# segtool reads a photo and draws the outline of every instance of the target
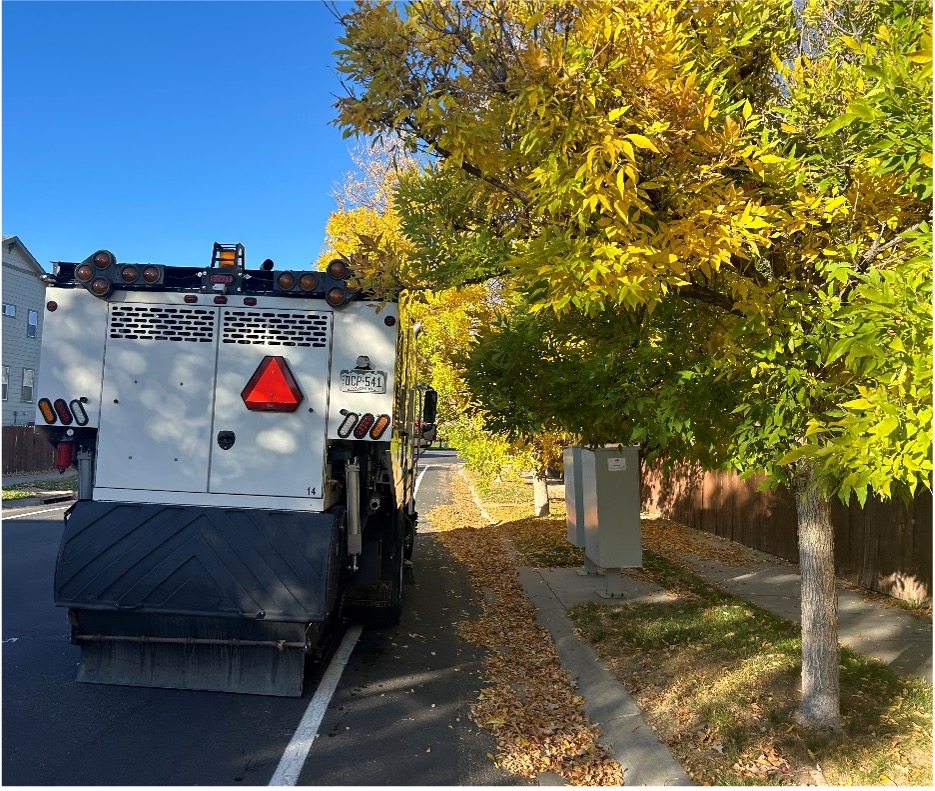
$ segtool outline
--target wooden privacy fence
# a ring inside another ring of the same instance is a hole
[[[47,471],[55,468],[56,452],[52,445],[43,437],[35,433],[33,426],[2,426],[2,471],[4,475],[33,473]]]
[[[721,471],[706,471],[693,465],[674,465],[668,474],[663,474],[660,462],[643,468],[642,487],[643,510],[660,513],[664,517],[798,563],[797,528],[795,504],[791,493],[783,487],[776,491],[756,491],[762,478],[742,479],[739,475]],[[932,493],[927,491],[917,495],[908,507],[899,500],[884,502],[871,495],[862,509],[854,496],[847,507],[836,498],[831,506],[835,534],[836,573],[839,578],[868,589],[906,600],[930,599],[932,590]]]

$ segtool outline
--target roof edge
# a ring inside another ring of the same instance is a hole
[[[48,274],[45,270],[20,239],[14,235],[12,236],[5,236],[1,239],[5,245],[9,243],[10,247],[17,247],[24,255],[28,264],[35,268],[37,275],[41,276]]]

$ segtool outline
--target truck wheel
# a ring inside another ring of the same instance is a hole
[[[393,579],[389,597],[388,604],[378,607],[356,606],[351,605],[348,609],[349,614],[353,620],[368,626],[383,627],[397,626],[400,622],[402,610],[402,583],[403,565],[400,558],[398,577]]]
[[[397,522],[402,534],[397,533],[397,543],[392,558],[387,558],[388,564],[392,563],[387,575],[392,581],[391,600],[390,606],[385,609],[386,626],[394,626],[399,624],[402,611],[402,603],[403,581],[407,552],[411,556],[412,542],[407,540],[412,527],[412,522],[404,515],[400,513],[397,517]]]
[[[402,608],[403,574],[405,566],[403,552],[397,550],[394,562],[391,596],[391,602],[390,607],[384,608],[383,619],[384,623],[381,625],[390,626],[395,626],[399,624],[401,618]]]
[[[410,561],[413,554],[416,530],[415,525],[415,517],[403,516],[402,518],[404,525],[403,554],[405,561]]]

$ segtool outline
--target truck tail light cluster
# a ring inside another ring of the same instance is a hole
[[[99,298],[107,299],[117,290],[157,290],[189,292],[197,289],[200,293],[215,295],[214,304],[226,304],[228,294],[243,295],[248,304],[256,304],[256,294],[324,299],[332,308],[339,308],[351,301],[362,297],[362,289],[351,285],[355,274],[350,260],[338,259],[331,260],[324,271],[304,270],[274,270],[271,258],[264,261],[259,272],[246,272],[244,245],[215,243],[210,266],[202,270],[196,267],[169,267],[153,264],[119,263],[113,253],[105,249],[98,250],[82,262],[64,265],[57,274],[60,285],[80,285]],[[182,299],[187,302],[198,302],[198,297],[187,292]]]
[[[281,293],[312,293],[319,290],[320,277],[320,273],[314,272],[283,271],[276,274],[275,282],[275,291]]]
[[[124,287],[151,287],[163,285],[165,268],[159,265],[119,264],[112,252],[103,249],[96,252],[75,267],[74,278],[94,295],[101,298],[109,296],[115,286]]]
[[[328,265],[326,270],[328,274],[337,284],[329,288],[325,296],[327,302],[333,307],[339,307],[352,299],[360,293],[360,289],[351,289],[347,282],[353,273],[348,263],[341,259],[333,259]]]
[[[333,307],[340,307],[350,301],[360,293],[360,289],[352,289],[346,281],[354,274],[348,263],[340,259],[336,259],[330,262],[325,272],[313,271],[286,270],[273,272],[273,294],[277,296],[312,296],[323,297]]]
[[[391,422],[390,416],[386,414],[375,416],[371,413],[361,414],[343,409],[339,412],[344,418],[336,431],[340,438],[345,439],[352,435],[358,439],[364,439],[368,436],[374,440],[379,440],[385,433]]]
[[[40,398],[37,404],[39,411],[46,423],[51,425],[59,422],[63,425],[71,425],[73,421],[79,426],[85,426],[89,421],[87,412],[80,399],[73,399],[70,403],[66,403],[65,399],[60,398],[53,401],[48,398]]]

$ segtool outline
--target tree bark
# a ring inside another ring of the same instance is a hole
[[[536,470],[533,483],[534,497],[534,516],[539,517],[550,516],[550,506],[548,496],[546,473],[545,471]]]
[[[792,486],[796,501],[801,579],[802,689],[801,703],[796,713],[797,722],[806,727],[839,729],[841,725],[840,710],[838,625],[837,615],[838,601],[834,570],[834,538],[829,497],[816,485],[813,462],[809,459],[801,459],[796,465],[792,479]]]

